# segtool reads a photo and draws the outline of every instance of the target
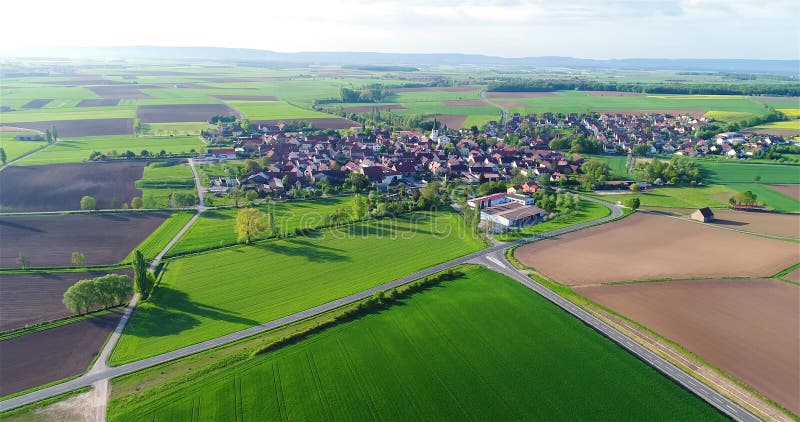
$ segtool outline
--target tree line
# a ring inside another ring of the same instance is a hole
[[[660,94],[695,94],[718,95],[759,95],[796,96],[800,95],[800,84],[796,83],[732,84],[710,83],[624,83],[593,81],[552,80],[504,80],[495,82],[489,84],[487,90],[491,92],[542,92],[566,90],[595,91],[609,91]]]

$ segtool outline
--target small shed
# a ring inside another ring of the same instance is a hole
[[[697,210],[693,212],[690,216],[691,219],[694,220],[706,223],[714,221],[714,214],[710,208],[705,207]]]

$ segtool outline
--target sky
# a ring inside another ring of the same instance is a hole
[[[709,58],[800,59],[800,1],[794,0],[482,0],[292,0],[228,1],[184,0],[138,0],[126,2],[103,0],[12,0],[2,3],[4,18],[0,31],[0,50],[63,46],[202,46],[248,48],[286,52],[309,51],[363,51],[405,53],[460,53],[492,55],[506,57],[563,56],[599,59],[616,58]]]

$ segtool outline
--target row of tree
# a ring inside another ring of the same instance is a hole
[[[699,165],[694,161],[687,157],[674,155],[669,161],[663,161],[655,159],[645,162],[639,162],[638,160],[633,168],[632,174],[639,179],[644,179],[651,183],[658,185],[665,183],[676,184],[699,183],[703,183],[702,173]]]
[[[566,80],[524,80],[514,79],[490,83],[487,90],[491,92],[543,92],[567,90],[596,91],[610,91],[661,94],[697,94],[720,95],[763,95],[796,96],[800,95],[800,84],[794,83],[763,83],[759,84],[745,83],[736,84],[732,83],[623,83],[582,80],[584,81]]]

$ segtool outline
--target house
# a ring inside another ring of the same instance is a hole
[[[690,216],[691,219],[694,220],[706,223],[714,221],[714,215],[710,208],[705,207],[697,210],[693,212]]]

